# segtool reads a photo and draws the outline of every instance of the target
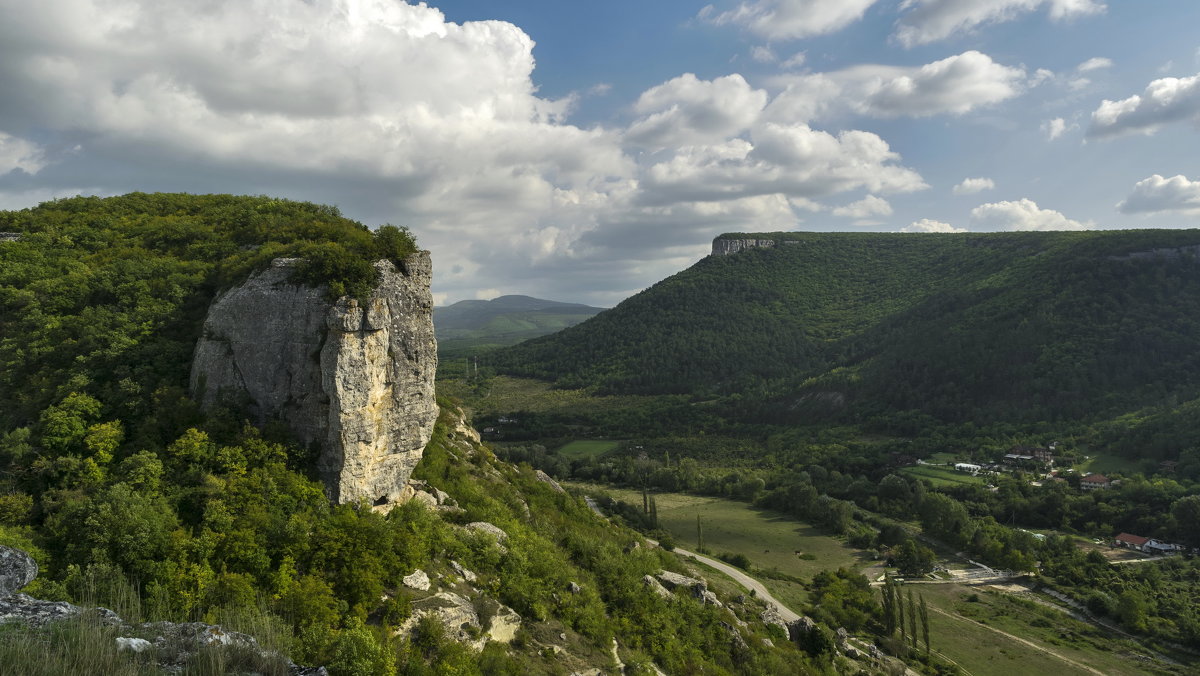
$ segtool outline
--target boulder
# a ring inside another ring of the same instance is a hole
[[[512,642],[521,626],[522,620],[521,616],[512,609],[501,604],[489,623],[487,634],[489,640],[507,644]]]
[[[560,493],[565,493],[565,491],[558,482],[551,477],[542,470],[539,469],[535,471],[535,477],[540,481],[547,484],[557,492]]]
[[[582,591],[582,587],[573,581],[572,581],[567,584],[567,589],[570,593],[577,594]]]
[[[458,575],[467,582],[472,583],[477,582],[477,575],[464,567],[456,561],[452,560],[450,563],[451,567],[455,572]]]
[[[416,571],[402,579],[403,584],[410,588],[422,591],[428,591],[431,586],[431,582],[426,572],[418,568]]]
[[[724,608],[724,606],[719,600],[714,592],[698,586],[695,586],[691,588],[692,590],[693,596],[706,605],[712,605],[718,608]]]
[[[512,641],[521,625],[522,619],[513,609],[499,604],[485,632],[481,627],[478,614],[473,604],[466,598],[456,593],[444,591],[414,602],[412,615],[397,629],[396,634],[410,634],[423,617],[432,616],[444,626],[448,636],[476,651],[481,651],[489,640],[507,643]]]
[[[33,627],[39,627],[62,620],[74,617],[84,611],[80,607],[64,602],[54,602],[38,600],[21,593],[16,593],[0,600],[0,624],[14,622]],[[110,610],[98,607],[94,612],[104,624],[120,624],[120,618]]]
[[[659,597],[668,599],[673,598],[672,594],[654,577],[650,575],[645,575],[643,578],[643,584]]]
[[[670,571],[662,571],[655,576],[669,589],[673,590],[678,587],[692,588],[696,587],[707,588],[707,583],[700,579],[690,577]]]
[[[448,637],[468,645],[476,650],[481,650],[487,638],[475,638],[480,627],[477,613],[469,600],[458,594],[446,591],[442,591],[432,596],[412,602],[413,611],[410,617],[396,630],[396,634],[410,634],[422,618],[432,616],[444,626]],[[468,627],[474,627],[476,631],[468,634]]]
[[[495,538],[497,542],[503,542],[508,538],[508,534],[503,530],[493,524],[486,522],[470,522],[464,527],[474,532],[489,534]]]
[[[787,634],[789,630],[788,624],[773,605],[768,605],[760,614],[760,619],[764,624],[775,625],[781,628]]]
[[[6,546],[0,545],[0,598],[6,597],[17,592],[35,579],[38,573],[38,566],[32,557],[24,551]]]
[[[794,642],[798,642],[804,639],[810,633],[818,628],[816,624],[810,617],[802,616],[801,618],[787,624],[788,638]]]
[[[118,637],[116,640],[119,652],[124,651],[128,651],[140,653],[153,647],[152,643],[146,639],[138,638]]]

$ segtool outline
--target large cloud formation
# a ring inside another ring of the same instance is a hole
[[[737,74],[706,80],[686,73],[649,89],[637,99],[628,128],[582,127],[569,123],[575,97],[548,101],[533,86],[533,40],[516,26],[498,21],[451,23],[435,8],[389,0],[211,0],[201,5],[132,0],[58,0],[52,3],[0,2],[0,206],[79,189],[108,195],[133,190],[263,193],[337,204],[355,219],[411,225],[437,259],[435,287],[441,301],[475,296],[478,289],[565,296],[600,304],[613,302],[702,256],[712,235],[743,227],[792,229],[825,198],[848,192],[885,195],[925,189],[925,182],[877,134],[849,129],[819,129],[809,119],[767,114],[772,98]],[[859,77],[838,81],[869,111],[891,106],[911,116],[960,111],[1009,96],[1016,74],[970,52],[916,71],[887,71],[878,88],[864,88]],[[994,84],[971,86],[971,71]],[[942,90],[962,85],[966,101]]]
[[[1200,74],[1184,78],[1163,78],[1152,81],[1141,95],[1136,94],[1120,101],[1104,100],[1091,117],[1092,123],[1087,133],[1090,138],[1104,138],[1133,133],[1151,134],[1168,124],[1184,121],[1200,124]]]

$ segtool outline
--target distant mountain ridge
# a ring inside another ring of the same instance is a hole
[[[521,295],[506,295],[490,300],[466,300],[447,306],[434,309],[434,324],[440,352],[444,355],[515,344],[528,339],[546,335],[577,324],[605,310],[577,303],[568,303],[542,299]]]
[[[911,417],[945,422],[1097,419],[1200,398],[1200,269],[1199,230],[1132,230],[1120,231],[923,234],[827,233],[730,233],[714,240],[714,254],[581,325],[498,352],[489,360],[502,372],[550,380],[563,387],[592,387],[602,392],[691,394],[697,397],[722,397],[742,418],[778,422]]]

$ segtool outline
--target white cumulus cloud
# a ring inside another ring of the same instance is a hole
[[[755,0],[739,4],[735,9],[715,15],[711,5],[705,7],[700,14],[701,18],[718,25],[732,24],[742,26],[757,35],[772,40],[783,40],[803,38],[835,32],[861,19],[865,12],[877,0]]]
[[[1124,213],[1140,213],[1173,212],[1189,214],[1200,214],[1200,180],[1193,181],[1180,174],[1168,179],[1156,174],[1137,183],[1129,196],[1117,205],[1118,210]]]
[[[1094,224],[1090,222],[1083,223],[1068,218],[1058,211],[1042,209],[1032,200],[1025,198],[1018,200],[984,204],[973,209],[970,216],[973,224],[980,230],[993,230],[1014,231],[1037,230],[1041,231],[1056,230],[1081,230],[1091,228]]]
[[[757,120],[768,99],[767,92],[752,88],[741,75],[735,74],[710,80],[700,80],[695,75],[688,73],[645,91],[639,98],[633,109],[644,116],[632,124],[625,136],[634,143],[656,147],[718,142],[741,133]]]
[[[768,113],[778,119],[809,120],[844,111],[875,117],[923,117],[941,114],[963,114],[982,106],[996,103],[1017,96],[1026,75],[1022,69],[996,63],[988,55],[973,50],[921,66],[905,67],[878,65],[862,65],[825,73],[796,76],[780,76],[773,81],[787,88],[770,105]]]
[[[957,195],[975,194],[985,190],[990,190],[995,188],[995,184],[992,179],[984,177],[967,178],[953,188],[952,192]]]
[[[893,212],[893,208],[886,200],[873,195],[869,195],[861,200],[839,207],[834,208],[832,212],[835,216],[855,219],[855,225],[875,225],[879,223],[878,217],[890,216]]]
[[[967,32],[983,24],[1008,22],[1024,14],[1047,6],[1050,19],[1061,20],[1104,12],[1107,6],[1099,0],[904,0],[899,7],[904,13],[897,23],[895,38],[903,45],[909,47],[946,39],[958,33]]]
[[[1200,125],[1200,74],[1184,78],[1163,78],[1152,81],[1141,95],[1134,95],[1118,101],[1104,100],[1092,114],[1088,136],[1092,138],[1105,138],[1130,133],[1151,134],[1167,124],[1189,121]]]
[[[1046,134],[1048,140],[1055,140],[1065,133],[1068,128],[1065,119],[1060,117],[1049,120],[1042,123],[1041,128],[1042,132]],[[1075,126],[1071,124],[1072,128]]]
[[[901,232],[910,233],[958,233],[967,232],[967,230],[962,228],[957,228],[948,223],[943,222],[930,219],[920,219],[901,229]]]
[[[1097,70],[1111,68],[1114,64],[1111,59],[1104,57],[1094,57],[1085,61],[1078,66],[1076,70],[1081,73]]]

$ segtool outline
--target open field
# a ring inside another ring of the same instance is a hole
[[[537,380],[504,376],[495,376],[488,381],[482,392],[476,392],[456,378],[442,378],[437,385],[439,394],[452,396],[460,399],[474,412],[482,414],[506,413],[514,411],[528,411],[542,413],[564,412],[569,414],[583,410],[597,412],[633,408],[646,401],[656,399],[656,397],[630,395],[610,396],[595,396],[583,390],[554,389],[549,383]]]
[[[618,447],[619,442],[615,441],[593,440],[576,440],[565,445],[558,449],[558,453],[571,460],[589,457],[597,457]]]
[[[930,607],[931,637],[934,649],[962,667],[969,676],[1009,676],[1013,674],[1051,674],[1055,676],[1188,673],[1182,666],[1173,671],[1160,661],[1150,662],[1138,658],[1146,650],[1057,610],[983,586],[945,585],[911,585],[913,592],[924,596]],[[656,496],[660,523],[684,548],[696,547],[696,515],[700,516],[706,547],[715,555],[724,552],[745,554],[756,569],[777,568],[780,572],[806,579],[821,570],[848,566],[870,575],[877,571],[868,555],[789,517],[732,500],[659,492]],[[779,600],[800,613],[809,599],[805,586],[754,573]],[[592,493],[605,493],[634,505],[641,504],[640,491],[578,483],[572,484]],[[813,560],[801,559],[796,552],[812,554]]]
[[[1116,473],[1131,474],[1140,471],[1140,461],[1131,459],[1116,455],[1091,452],[1088,459],[1075,465],[1076,469],[1083,474],[1092,473]]]
[[[909,476],[927,479],[936,486],[941,485],[966,484],[984,485],[986,482],[984,478],[957,471],[952,468],[926,465],[916,465],[902,468],[900,472]]]
[[[722,553],[745,554],[758,569],[776,569],[785,574],[806,579],[823,570],[843,567],[860,569],[871,562],[869,554],[852,548],[842,540],[823,534],[812,526],[775,512],[757,509],[746,503],[726,499],[670,493],[656,493],[655,497],[661,526],[673,535],[680,546],[690,549],[696,548],[696,521],[699,514],[706,546],[714,557]],[[809,597],[801,584],[758,576],[765,586],[783,603],[798,611]],[[598,493],[603,492],[631,504],[640,505],[642,499],[640,491],[582,484],[572,484]]]
[[[954,661],[973,676],[1007,676],[1011,674],[1051,674],[1064,676],[1077,674],[1108,675],[1170,673],[1188,673],[1184,670],[1168,671],[1162,662],[1150,663],[1137,658],[1146,652],[1135,645],[1058,611],[1009,594],[992,591],[987,587],[968,587],[957,585],[927,585],[911,588],[924,596],[930,607],[930,626],[933,648]]]

